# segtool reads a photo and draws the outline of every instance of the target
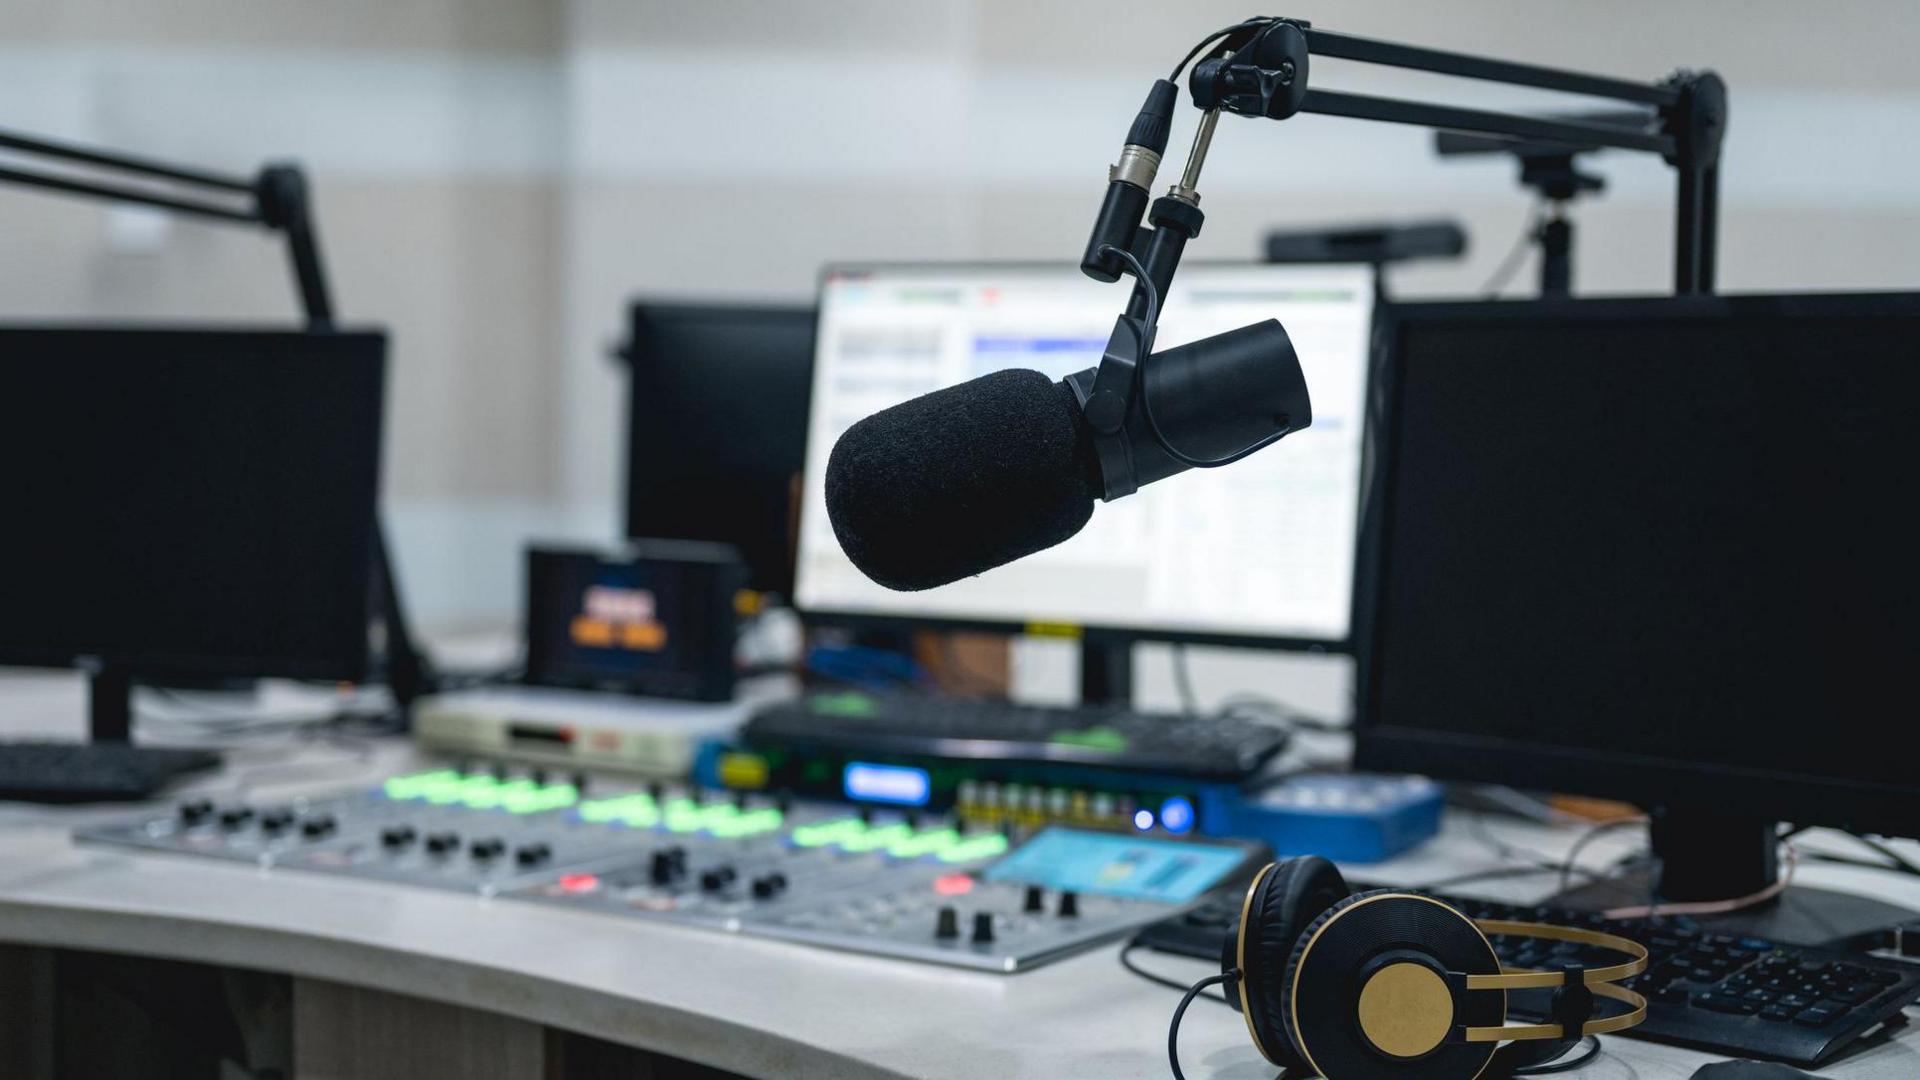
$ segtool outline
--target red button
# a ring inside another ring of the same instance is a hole
[[[599,886],[599,880],[596,875],[585,873],[573,873],[564,875],[559,880],[559,885],[562,890],[569,893],[583,893],[595,891]]]
[[[974,879],[971,875],[964,873],[953,873],[937,878],[934,883],[934,887],[937,893],[944,896],[960,895],[970,892],[974,885]]]

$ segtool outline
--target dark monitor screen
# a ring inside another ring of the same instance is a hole
[[[730,305],[694,305],[639,302],[631,310],[627,533],[632,538],[667,538],[723,542],[737,546],[750,567],[752,587],[792,596],[795,490],[804,455],[815,328],[813,309]]]
[[[1363,606],[1361,764],[1774,819],[1920,833],[1920,785],[1914,782],[1913,674],[1920,659],[1920,517],[1913,506],[1920,455],[1913,410],[1920,391],[1920,295],[1891,295],[1402,306],[1391,315],[1368,543],[1375,593]]]
[[[118,662],[136,676],[219,675],[346,679],[362,677],[367,662],[371,559],[381,428],[386,337],[380,334],[134,329],[0,328],[0,472],[5,511],[0,533],[0,663],[63,667],[87,656]]]

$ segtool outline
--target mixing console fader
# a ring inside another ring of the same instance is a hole
[[[588,792],[583,776],[557,783],[544,776],[440,769],[393,778],[371,792],[275,805],[184,803],[171,814],[81,831],[82,842],[209,857],[267,868],[331,874],[464,892],[996,971],[1018,971],[1167,916],[1256,861],[1260,853],[1245,845],[1050,828],[1015,847],[1004,832],[963,830],[947,819],[741,796],[723,800],[660,787]]]

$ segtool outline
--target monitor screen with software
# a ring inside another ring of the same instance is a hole
[[[1166,299],[1157,346],[1163,349],[1267,318],[1278,318],[1292,337],[1314,398],[1314,425],[1231,468],[1190,472],[1098,508],[1084,531],[1053,549],[937,590],[897,594],[868,581],[841,552],[825,513],[823,472],[833,443],[854,421],[900,401],[1006,367],[1035,368],[1055,378],[1096,365],[1127,290],[1087,280],[1072,265],[906,266],[831,269],[823,281],[807,445],[797,564],[796,604],[809,613],[1005,626],[1045,623],[1133,631],[1148,635],[1342,646],[1348,639],[1374,286],[1371,269],[1352,266],[1298,267],[1199,263],[1182,267]]]

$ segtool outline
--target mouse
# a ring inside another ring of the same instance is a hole
[[[1703,1065],[1692,1074],[1691,1080],[1819,1080],[1810,1074],[1784,1064],[1746,1060],[1730,1060]]]

